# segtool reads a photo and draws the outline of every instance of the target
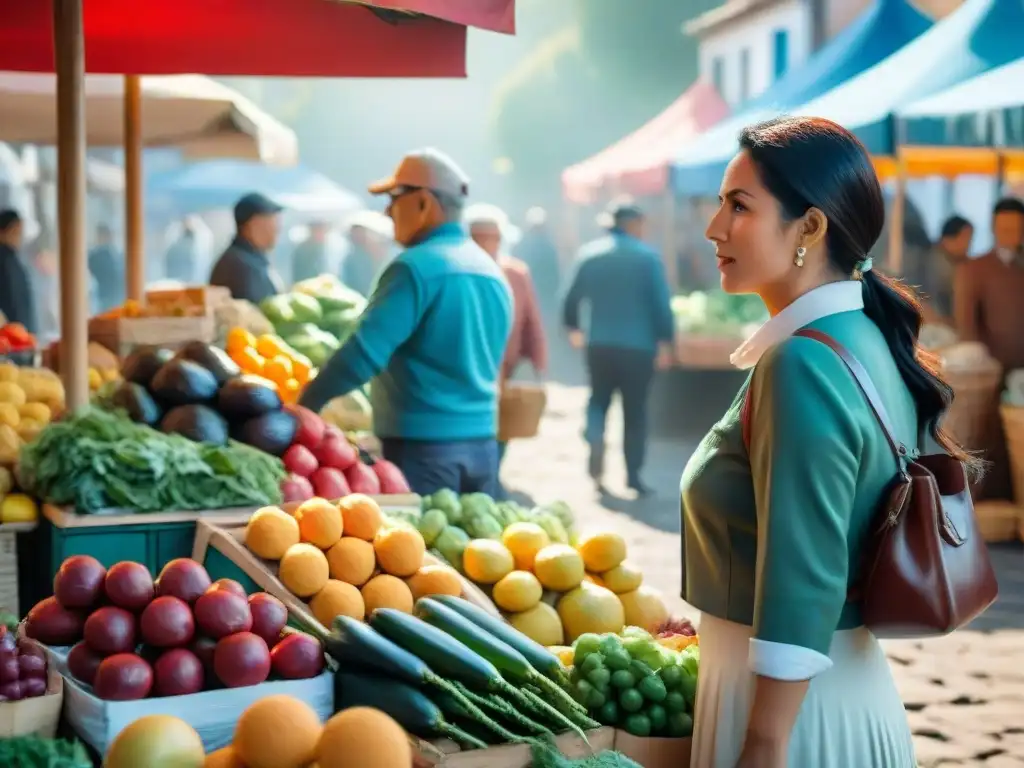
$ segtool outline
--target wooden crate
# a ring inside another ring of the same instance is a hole
[[[0,524],[0,608],[4,608],[17,616],[21,616],[19,596],[17,542],[17,534],[30,532],[37,527],[35,523]]]
[[[510,744],[494,746],[484,749],[461,751],[453,741],[444,739],[432,742],[433,750],[421,749],[419,753],[417,763],[424,766],[440,766],[444,768],[529,768],[533,763],[530,746],[522,744]],[[555,737],[555,746],[569,759],[581,759],[600,752],[613,749],[616,731],[608,726],[586,732],[590,747],[577,734],[567,733]]]
[[[138,346],[147,345],[176,348],[194,340],[211,344],[215,339],[215,322],[212,315],[197,317],[92,318],[89,322],[89,339],[102,345],[122,358]]]
[[[644,738],[634,736],[621,729],[616,729],[614,744],[615,749],[645,768],[689,768],[691,761],[692,738],[681,739],[648,737]]]
[[[191,557],[206,567],[212,579],[231,578],[241,582],[249,592],[251,585],[278,598],[302,625],[314,628],[323,627],[315,618],[305,602],[290,592],[278,578],[276,562],[261,560],[244,545],[245,525],[218,526],[201,519],[197,524],[195,543]],[[495,615],[501,616],[494,605],[479,588],[460,575],[465,599]],[[439,563],[429,552],[424,559],[425,564]]]
[[[203,315],[212,315],[216,307],[230,300],[231,294],[228,288],[217,286],[191,286],[179,289],[159,290],[146,291],[144,304],[149,308],[171,312],[178,308],[185,307],[196,309]]]

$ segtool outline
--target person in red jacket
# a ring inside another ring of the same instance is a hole
[[[512,330],[506,349],[502,370],[502,381],[512,377],[520,364],[525,360],[530,362],[537,377],[543,377],[547,371],[548,357],[548,347],[536,293],[530,270],[526,263],[507,254],[504,249],[515,238],[516,230],[510,223],[506,214],[498,207],[486,204],[476,204],[468,207],[464,215],[471,236],[476,243],[495,259],[503,271],[512,291],[514,311]],[[499,464],[504,455],[507,443],[501,442],[499,446]]]

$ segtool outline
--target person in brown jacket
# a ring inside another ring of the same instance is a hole
[[[1024,202],[1016,198],[1004,198],[995,205],[993,220],[994,249],[986,255],[967,261],[957,269],[954,287],[954,318],[957,332],[962,339],[981,342],[1001,365],[1005,374],[1015,369],[1024,368]],[[991,428],[985,430],[992,435],[984,446],[967,446],[984,449],[984,458],[992,463],[982,486],[976,493],[981,498],[1010,498],[1010,479],[1004,436],[994,407]]]
[[[515,238],[516,230],[510,223],[507,216],[500,208],[486,204],[475,204],[466,209],[464,217],[473,240],[497,261],[504,273],[512,292],[514,311],[513,324],[505,354],[502,371],[502,381],[511,378],[522,361],[528,360],[539,378],[546,373],[548,361],[548,347],[541,314],[531,273],[526,263],[505,253],[503,249]],[[499,465],[504,456],[507,444],[499,441]]]

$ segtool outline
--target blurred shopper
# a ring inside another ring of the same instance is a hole
[[[608,235],[583,246],[564,300],[563,321],[576,348],[586,347],[586,360],[590,381],[591,395],[587,410],[585,438],[590,446],[589,472],[600,488],[603,484],[606,416],[615,392],[620,393],[624,423],[623,447],[629,487],[642,496],[651,493],[641,478],[647,443],[647,402],[655,367],[670,367],[673,353],[674,320],[670,305],[670,292],[661,255],[644,241],[646,219],[642,209],[630,202],[615,203],[602,219]],[[583,321],[585,307],[587,322]]]
[[[172,235],[173,239],[167,250],[165,257],[164,274],[166,279],[180,282],[186,285],[194,285],[198,279],[198,265],[200,261],[198,232],[195,218],[191,216],[181,220],[176,238]]]
[[[329,246],[328,239],[330,232],[330,226],[326,222],[316,221],[309,224],[307,238],[297,245],[293,252],[291,270],[292,284],[324,274],[330,271]]]
[[[939,240],[928,250],[911,249],[907,251],[903,272],[904,280],[920,292],[924,304],[922,309],[926,322],[953,325],[953,287],[956,268],[967,260],[974,232],[973,227],[969,221],[961,216],[955,214],[943,223]]]
[[[954,314],[957,331],[962,339],[982,342],[1006,373],[1024,367],[1024,235],[1024,202],[1016,198],[1004,198],[995,205],[993,219],[993,234],[995,246],[991,252],[976,259],[970,259],[958,270],[954,288]],[[967,446],[984,450],[984,457],[992,463],[976,493],[977,498],[1010,499],[1012,495],[1009,466],[1001,423],[993,408],[984,446]]]
[[[511,378],[522,361],[529,360],[537,377],[543,377],[547,370],[548,354],[545,332],[529,267],[522,261],[506,254],[503,249],[506,243],[515,239],[515,231],[504,212],[495,206],[483,204],[475,204],[466,209],[465,218],[472,239],[497,262],[503,272],[512,292],[514,313],[512,327],[502,366],[502,381]],[[499,469],[508,443],[499,441]]]
[[[111,228],[108,224],[97,225],[95,244],[88,254],[88,269],[95,283],[95,312],[101,313],[119,306],[124,302],[126,293],[125,256],[116,246]]]
[[[434,149],[425,149],[405,155],[392,176],[371,186],[370,193],[390,196],[387,212],[394,223],[396,240],[406,248],[382,271],[357,329],[302,394],[301,403],[317,412],[332,399],[360,388],[372,379],[371,395],[375,434],[382,439],[384,457],[400,466],[414,492],[427,495],[443,488],[494,495],[498,492],[497,406],[500,369],[512,322],[512,297],[502,272],[493,259],[470,239],[461,223],[469,181],[452,159]]]
[[[354,215],[349,222],[349,250],[344,260],[341,271],[342,283],[366,296],[370,294],[376,279],[391,258],[395,239],[394,224],[389,218],[375,211],[365,210]]]
[[[561,276],[561,270],[558,250],[549,227],[547,214],[542,207],[532,207],[525,214],[525,230],[520,240],[511,247],[511,253],[525,263],[531,272],[536,289],[540,308],[546,327],[553,330],[558,327],[559,303],[559,287]]]
[[[260,193],[250,193],[240,199],[234,209],[234,218],[237,232],[235,238],[214,266],[210,279],[210,285],[228,287],[233,299],[244,299],[256,304],[266,298],[282,292],[283,286],[279,276],[270,265],[269,256],[276,243],[280,232],[280,215],[283,207]]]
[[[20,256],[23,243],[23,222],[19,213],[12,209],[0,210],[0,308],[7,322],[22,324],[30,333],[38,333],[38,327],[32,282],[28,271]]]

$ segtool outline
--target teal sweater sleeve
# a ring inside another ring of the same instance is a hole
[[[318,413],[331,400],[360,388],[383,370],[393,354],[415,331],[423,314],[425,301],[417,280],[409,266],[400,262],[393,262],[382,273],[356,330],[338,351],[334,353],[303,393],[300,404]]]
[[[798,646],[826,655],[846,600],[849,570],[848,535],[864,438],[849,408],[857,386],[839,357],[828,347],[812,339],[792,337],[766,354],[752,379],[750,454],[757,514],[757,559],[753,625],[755,640]]]

